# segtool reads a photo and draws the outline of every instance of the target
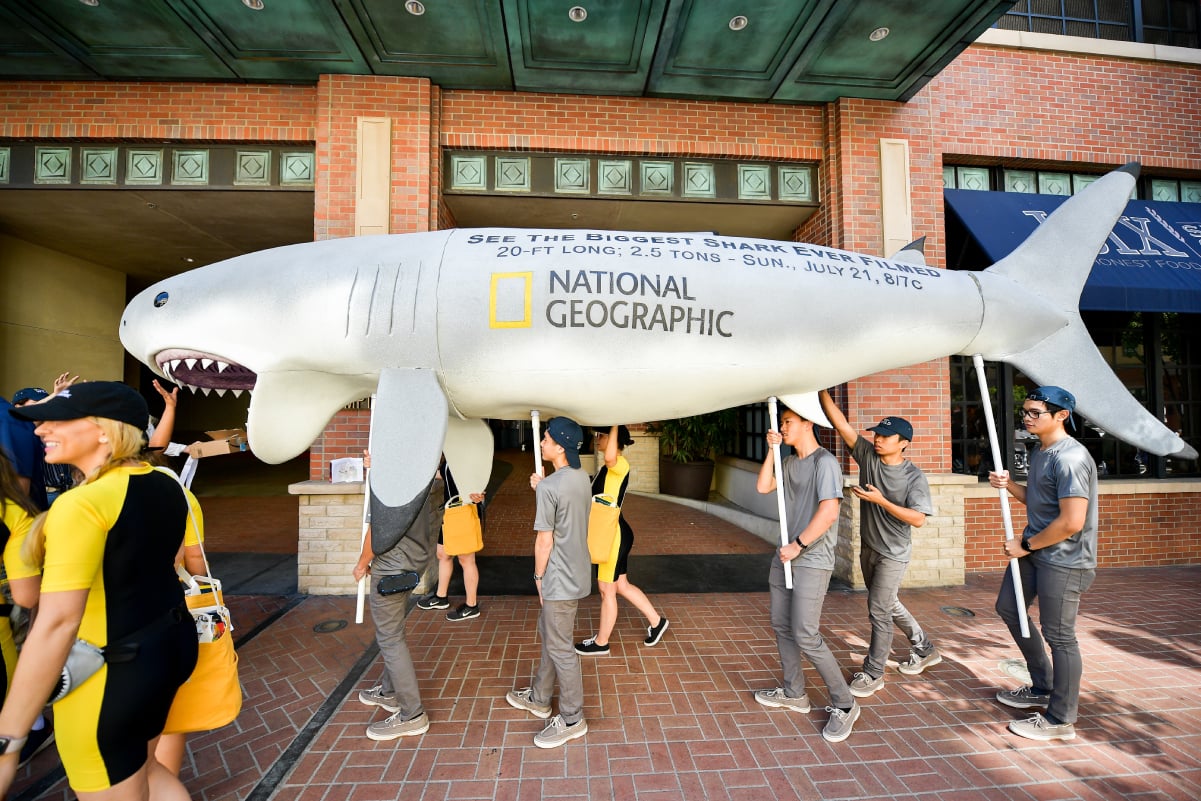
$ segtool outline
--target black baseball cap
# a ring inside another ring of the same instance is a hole
[[[579,452],[583,444],[583,430],[574,420],[564,417],[555,417],[548,422],[546,432],[556,443],[563,447],[569,465],[574,468],[580,468],[581,464]]]
[[[17,391],[12,398],[12,405],[18,406],[28,402],[39,401],[48,397],[49,393],[45,389],[37,387],[27,387]]]
[[[913,437],[913,427],[906,419],[898,417],[885,417],[876,425],[867,429],[869,431],[880,434],[884,436],[899,435],[901,439],[912,441]]]
[[[123,383],[106,381],[95,381],[83,383],[76,383],[43,402],[9,409],[9,413],[16,417],[32,421],[52,420],[56,421],[95,417],[110,419],[129,424],[143,431],[147,427],[149,420],[149,410],[145,399],[134,389]]]

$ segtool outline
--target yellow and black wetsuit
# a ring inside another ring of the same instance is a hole
[[[20,556],[20,549],[33,521],[32,517],[16,503],[9,501],[3,503],[3,509],[0,518],[0,547],[3,551],[5,578],[0,607],[9,607],[4,615],[0,615],[0,650],[3,656],[3,695],[0,700],[7,697],[17,658],[17,652],[10,620],[11,600],[7,585],[8,579],[35,576],[39,573],[35,567],[30,573]]]
[[[619,454],[613,467],[609,468],[601,461],[601,466],[592,483],[592,494],[604,494],[615,498],[618,506],[622,506],[628,486],[630,466],[625,457]],[[619,517],[620,537],[616,539],[609,560],[598,565],[598,581],[612,583],[618,577],[627,573],[627,559],[633,543],[633,531],[622,513]]]
[[[55,501],[46,522],[46,551],[41,593],[89,589],[78,637],[99,646],[137,641],[136,655],[127,661],[111,661],[54,707],[57,744],[71,787],[78,791],[99,791],[117,784],[136,773],[147,761],[147,743],[161,733],[174,695],[193,670],[197,653],[196,629],[190,615],[174,612],[183,607],[183,593],[173,565],[187,524],[187,506],[182,489],[173,478],[148,466],[115,468],[89,484],[68,491]]]

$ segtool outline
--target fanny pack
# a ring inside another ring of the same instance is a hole
[[[155,636],[172,626],[192,619],[185,608],[177,606],[133,633],[103,648],[82,639],[76,639],[69,652],[58,682],[52,692],[47,704],[52,704],[64,698],[88,680],[106,663],[122,663],[131,661],[136,658],[142,641]]]
[[[402,571],[397,574],[380,577],[377,586],[377,592],[382,596],[388,596],[412,590],[417,586],[420,580],[420,574],[414,571]]]

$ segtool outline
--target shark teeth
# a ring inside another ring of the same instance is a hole
[[[205,358],[200,360],[201,368],[202,370],[206,370],[213,364],[213,360]]]
[[[223,372],[229,367],[228,363],[220,361],[216,362],[218,369],[219,373]]]
[[[194,369],[197,360],[193,358],[184,359],[184,363],[189,370]]]
[[[233,390],[233,394],[235,398],[240,398],[244,390],[238,389],[237,390]]]

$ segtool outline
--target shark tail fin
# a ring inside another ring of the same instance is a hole
[[[1077,409],[1100,429],[1153,454],[1197,459],[1196,451],[1160,422],[1131,395],[1099,353],[1080,316],[1078,308],[1080,296],[1097,255],[1124,210],[1138,174],[1137,165],[1129,164],[1103,177],[1062,204],[1011,254],[981,273],[971,273],[979,285],[984,306],[981,327],[975,339],[959,352],[965,355],[981,354],[985,359],[1006,361],[1040,384],[1063,385],[1077,398]]]

